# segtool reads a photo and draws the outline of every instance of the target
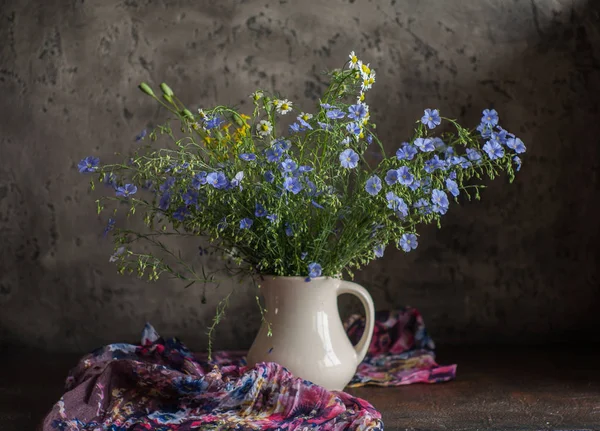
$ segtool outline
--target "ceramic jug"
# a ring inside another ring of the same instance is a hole
[[[374,305],[369,293],[358,284],[335,278],[325,277],[314,278],[307,282],[303,277],[283,277],[263,276],[260,286],[266,311],[262,325],[249,351],[247,358],[249,366],[262,362],[275,362],[285,367],[296,376],[320,385],[330,390],[342,390],[353,377],[358,366],[367,353],[373,332],[374,324]],[[337,297],[346,293],[356,295],[361,301],[366,311],[366,321],[365,330],[357,345],[353,346],[346,334],[338,310]],[[273,335],[268,336],[269,326]]]

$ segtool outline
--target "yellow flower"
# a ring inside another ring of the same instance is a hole
[[[368,75],[367,76],[371,73],[371,69],[369,68],[369,64],[365,65],[364,63],[360,62],[360,69],[364,77],[364,75]]]
[[[306,121],[310,120],[313,116],[312,114],[308,113],[306,113],[302,112],[299,116],[299,118],[305,121]]]
[[[356,56],[354,51],[351,51],[350,55],[349,53],[350,62],[349,67],[350,69],[354,69],[356,68],[359,61],[358,57]]]

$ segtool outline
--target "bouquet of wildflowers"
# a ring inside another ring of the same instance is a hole
[[[102,164],[93,156],[79,162],[79,172],[95,174],[115,191],[97,200],[98,212],[115,203],[106,231],[112,231],[115,242],[115,253],[111,258],[121,270],[154,280],[165,274],[192,283],[214,281],[214,276],[193,260],[187,260],[166,245],[163,239],[170,235],[201,237],[208,240],[209,247],[235,261],[237,270],[257,274],[307,277],[352,275],[352,270],[383,256],[386,246],[392,244],[407,253],[418,246],[418,225],[426,223],[439,223],[451,203],[462,197],[479,199],[484,175],[492,179],[502,171],[506,171],[511,182],[522,164],[518,154],[525,152],[524,142],[498,125],[498,112],[486,108],[476,130],[464,128],[454,120],[441,117],[437,109],[426,109],[410,140],[399,144],[394,154],[388,154],[377,136],[365,95],[375,82],[375,72],[352,52],[344,68],[330,72],[330,84],[314,111],[301,111],[288,99],[259,90],[252,94],[254,109],[250,117],[226,105],[190,112],[166,84],[160,86],[162,94],[158,95],[146,84],[140,84],[140,89],[165,107],[173,116],[166,123],[139,137],[143,145],[123,162]],[[115,227],[114,214],[123,208],[131,215],[142,213],[146,228],[142,232]],[[376,163],[364,158],[367,149],[381,153]],[[141,251],[141,242],[154,247],[150,252]],[[435,130],[445,130],[435,136]],[[169,143],[159,145],[159,139]]]

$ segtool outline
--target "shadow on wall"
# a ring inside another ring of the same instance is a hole
[[[421,230],[419,253],[407,255],[390,247],[384,259],[374,262],[367,271],[357,275],[357,282],[372,287],[379,308],[409,304],[420,309],[435,340],[447,343],[476,343],[483,342],[532,343],[600,340],[597,311],[600,306],[599,268],[600,186],[598,169],[600,152],[600,3],[590,0],[584,9],[563,11],[560,21],[556,12],[550,26],[542,29],[537,23],[535,34],[527,35],[526,47],[511,58],[498,59],[498,67],[466,91],[473,97],[464,108],[461,118],[465,124],[476,124],[482,109],[492,100],[505,127],[522,137],[528,147],[521,171],[512,186],[503,178],[489,183],[480,202],[464,202],[451,210],[441,229],[431,226]],[[350,312],[360,312],[359,306],[344,298],[340,304]]]

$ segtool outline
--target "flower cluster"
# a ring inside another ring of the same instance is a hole
[[[194,113],[185,107],[166,84],[161,84],[161,98],[145,83],[139,87],[172,113],[179,126],[173,130],[170,121],[149,133],[145,131],[136,137],[137,144],[132,156],[122,163],[102,164],[94,157],[86,157],[77,165],[80,172],[98,175],[101,182],[112,188],[114,193],[97,201],[101,212],[109,200],[125,202],[131,214],[141,209],[149,231],[138,232],[115,227],[114,213],[105,232],[114,234],[116,253],[111,257],[122,271],[134,272],[155,279],[165,272],[191,283],[211,278],[165,246],[160,237],[174,234],[207,238],[213,248],[236,262],[240,268],[256,273],[313,278],[321,276],[337,276],[383,256],[386,246],[391,243],[407,253],[418,247],[417,225],[439,222],[459,196],[478,199],[483,175],[493,178],[501,171],[506,171],[511,181],[521,166],[519,155],[525,152],[523,141],[500,126],[498,113],[491,108],[483,111],[480,125],[474,130],[465,129],[454,120],[442,117],[437,109],[426,109],[411,139],[399,144],[390,155],[375,134],[369,107],[365,102],[366,94],[375,82],[375,72],[352,52],[345,67],[331,72],[331,83],[314,112],[301,111],[287,99],[258,90],[250,96],[255,107],[251,116],[224,106],[198,110]],[[375,167],[364,158],[374,148],[381,150],[381,159]],[[137,243],[144,241],[157,248],[158,253],[147,253],[136,249]],[[156,147],[154,141],[167,137],[173,144],[169,147]],[[284,131],[278,123],[283,115],[294,120]],[[446,128],[435,137],[435,131]]]

